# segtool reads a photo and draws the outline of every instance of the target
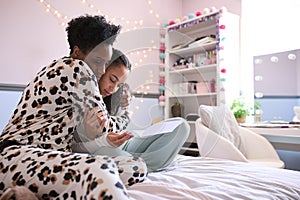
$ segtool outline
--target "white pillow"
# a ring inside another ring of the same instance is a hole
[[[202,123],[210,129],[215,132],[219,135],[227,139],[233,143],[238,149],[242,151],[241,138],[239,131],[238,123],[237,122],[233,114],[229,108],[224,106],[213,106],[201,105],[199,108],[199,113]]]

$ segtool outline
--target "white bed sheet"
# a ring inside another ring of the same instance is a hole
[[[222,200],[235,199],[268,199],[277,199],[300,200],[300,172],[296,171],[257,166],[253,164],[247,163],[198,157],[182,156],[178,156],[171,166],[166,171],[150,173],[147,178],[143,183],[136,184],[127,189],[131,198],[135,200],[179,200],[202,199],[218,199]]]

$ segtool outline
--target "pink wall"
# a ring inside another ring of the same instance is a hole
[[[61,22],[68,22],[70,18],[88,13],[93,15],[97,13],[97,9],[100,9],[101,13],[108,15],[108,19],[111,21],[116,18],[115,24],[121,24],[125,32],[121,33],[115,45],[117,47],[126,52],[132,59],[133,64],[136,66],[129,80],[133,88],[138,88],[146,80],[151,79],[151,73],[153,73],[153,81],[158,82],[158,67],[159,29],[162,28],[155,23],[159,22],[163,24],[177,18],[196,10],[201,10],[212,5],[216,6],[217,8],[222,6],[218,0],[208,2],[203,0],[152,0],[150,6],[146,0],[131,0],[127,1],[123,0],[97,1],[87,0],[85,5],[81,0],[44,0],[44,2],[48,2],[63,15],[67,15],[69,19],[65,20],[60,19],[49,13],[45,12],[45,8],[44,4],[37,0],[26,1],[10,0],[10,1],[0,1],[0,24],[1,64],[0,83],[4,83],[25,84],[32,79],[38,70],[53,60],[69,54],[68,44],[66,40],[65,27],[60,25]],[[224,5],[230,10],[240,11],[240,0],[224,0],[229,5]],[[134,30],[134,26],[132,22],[143,20],[143,25]],[[157,87],[153,86],[150,90],[157,93]],[[89,7],[89,3],[94,3],[94,8]],[[145,51],[151,47],[152,51]],[[147,77],[139,75],[144,73]],[[153,15],[149,12],[153,9]],[[124,16],[125,20],[120,19]],[[130,22],[128,25],[126,19]]]
[[[9,83],[26,84],[42,66],[46,65],[52,60],[69,54],[68,44],[66,40],[65,27],[58,24],[63,21],[67,22],[70,20],[60,20],[52,14],[45,12],[45,6],[37,0],[25,1],[11,0],[9,1],[1,1],[0,6],[0,25],[1,63],[0,83]],[[89,3],[83,4],[81,0],[56,0],[46,1],[43,2],[48,2],[57,10],[64,15],[66,15],[70,18],[88,13],[93,15],[97,13],[97,8],[101,8],[101,12],[108,15],[112,22],[113,17],[117,18],[116,24],[120,24],[124,27],[123,30],[131,29],[131,31],[126,31],[126,41],[119,41],[124,46],[121,48],[129,47],[136,48],[139,46],[145,47],[145,44],[133,44],[140,41],[141,37],[145,42],[153,41],[152,36],[145,37],[145,31],[141,31],[137,36],[137,31],[133,31],[133,27],[132,23],[127,26],[126,19],[133,23],[136,20],[143,20],[143,25],[136,28],[143,29],[149,28],[158,30],[159,26],[155,25],[157,21],[165,21],[178,15],[181,11],[181,0],[175,0],[153,1],[151,6],[154,14],[149,14],[150,7],[147,1],[135,0],[125,1],[121,0],[99,1],[87,1],[95,4],[93,9],[89,7]],[[158,32],[153,38],[158,38]],[[159,14],[159,18],[156,18],[155,14]],[[120,20],[123,16],[125,20]],[[163,9],[170,8],[171,5],[172,9]]]
[[[241,16],[241,0],[221,0],[223,1],[217,0],[182,0],[182,13],[183,15],[187,15],[192,12],[198,11],[198,10],[202,11],[205,8],[209,8],[213,6],[219,9],[223,6],[225,6],[229,12]]]

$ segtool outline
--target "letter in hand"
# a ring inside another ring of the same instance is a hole
[[[85,108],[84,119],[84,125],[86,134],[88,138],[92,139],[96,138],[97,135],[103,132],[103,129],[107,120],[107,114],[104,112],[99,112],[99,107],[95,107],[92,109]]]
[[[119,134],[111,132],[109,134],[108,132],[107,138],[106,138],[109,144],[115,147],[118,147],[125,143],[126,141],[133,137],[133,135],[131,133],[127,132],[121,133],[123,134]]]

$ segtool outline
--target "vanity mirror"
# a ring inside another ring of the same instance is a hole
[[[240,78],[241,86],[241,93],[251,99],[254,97],[254,101],[259,101],[262,105],[262,121],[282,120],[291,121],[294,115],[293,108],[294,105],[299,105],[299,64],[295,68],[295,63],[300,63],[300,57],[299,53],[300,45],[300,30],[297,25],[297,20],[300,16],[300,0],[271,1],[251,0],[253,1],[242,0],[242,11],[241,34],[242,38],[241,47],[241,74]]]
[[[255,56],[253,57],[254,73],[254,96],[255,100],[261,103],[263,112],[262,119],[264,121],[292,121],[295,115],[294,110],[294,106],[300,106],[300,49],[296,49],[298,50],[293,50],[263,55]]]

